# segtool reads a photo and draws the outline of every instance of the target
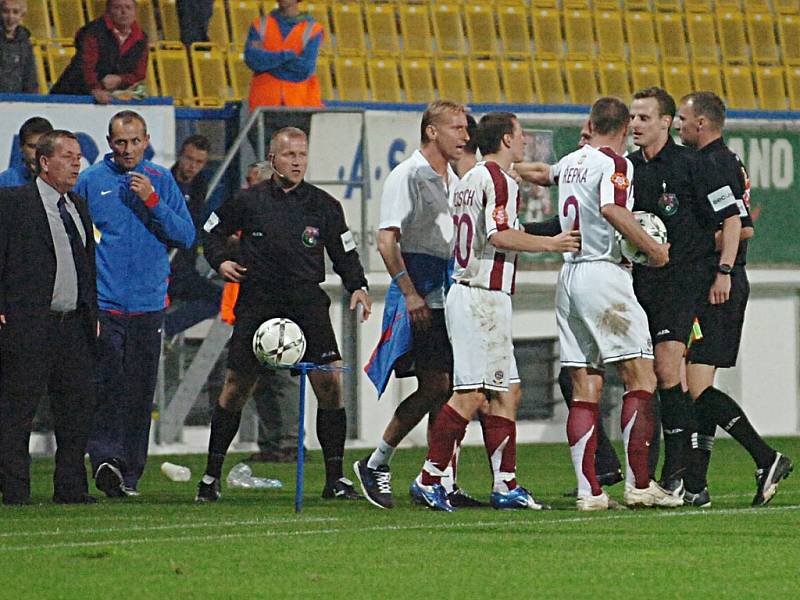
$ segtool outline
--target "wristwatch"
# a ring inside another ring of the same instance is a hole
[[[733,268],[731,265],[723,263],[718,265],[717,272],[724,275],[731,275]]]

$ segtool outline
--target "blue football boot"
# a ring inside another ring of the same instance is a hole
[[[524,487],[519,486],[514,489],[506,493],[492,492],[490,498],[490,503],[493,508],[498,509],[521,509],[544,510],[550,510],[551,506],[539,501]]]
[[[448,500],[446,491],[441,484],[435,484],[430,486],[421,484],[415,479],[412,483],[409,491],[414,503],[425,506],[435,511],[454,512],[455,509]]]

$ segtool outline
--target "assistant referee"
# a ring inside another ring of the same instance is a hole
[[[227,450],[239,427],[242,409],[254,384],[263,368],[252,353],[252,338],[260,323],[275,317],[289,318],[299,325],[306,337],[305,361],[340,366],[341,360],[329,314],[330,299],[320,286],[325,278],[324,253],[328,254],[347,291],[351,293],[350,310],[362,304],[364,320],[369,316],[371,307],[366,280],[353,236],[346,224],[341,204],[324,191],[304,181],[308,160],[308,141],[305,133],[292,126],[278,131],[272,136],[268,158],[274,171],[271,179],[239,193],[212,213],[205,225],[204,253],[209,263],[227,280],[242,283],[235,311],[236,321],[230,343],[225,383],[212,417],[207,467],[195,497],[198,502],[216,501],[219,497],[222,466]],[[341,372],[333,371],[310,371],[309,378],[319,404],[317,415],[317,434],[325,458],[326,480],[322,498],[358,499],[352,483],[343,477],[342,460],[346,435],[346,417],[342,399]],[[226,240],[241,229],[239,252],[232,251]]]

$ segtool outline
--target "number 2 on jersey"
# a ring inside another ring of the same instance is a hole
[[[471,254],[473,238],[473,223],[470,215],[465,213],[460,215],[453,215],[453,219],[455,231],[454,255],[459,267],[466,268]],[[462,226],[464,234],[462,238]]]
[[[572,230],[575,231],[580,229],[579,204],[577,198],[574,196],[569,196],[565,201],[563,207],[563,216],[569,219],[569,208],[573,206],[574,212],[574,219],[573,223]]]

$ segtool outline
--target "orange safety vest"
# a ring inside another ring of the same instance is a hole
[[[254,74],[252,79],[249,102],[251,111],[255,106],[291,106],[314,107],[322,106],[320,84],[315,74],[302,82],[292,82],[279,79],[268,72]],[[261,33],[264,50],[272,52],[291,51],[300,56],[306,44],[314,35],[322,34],[323,29],[320,24],[312,21],[304,20],[296,24],[285,39],[282,36],[278,22],[272,15],[255,19],[252,25]]]

